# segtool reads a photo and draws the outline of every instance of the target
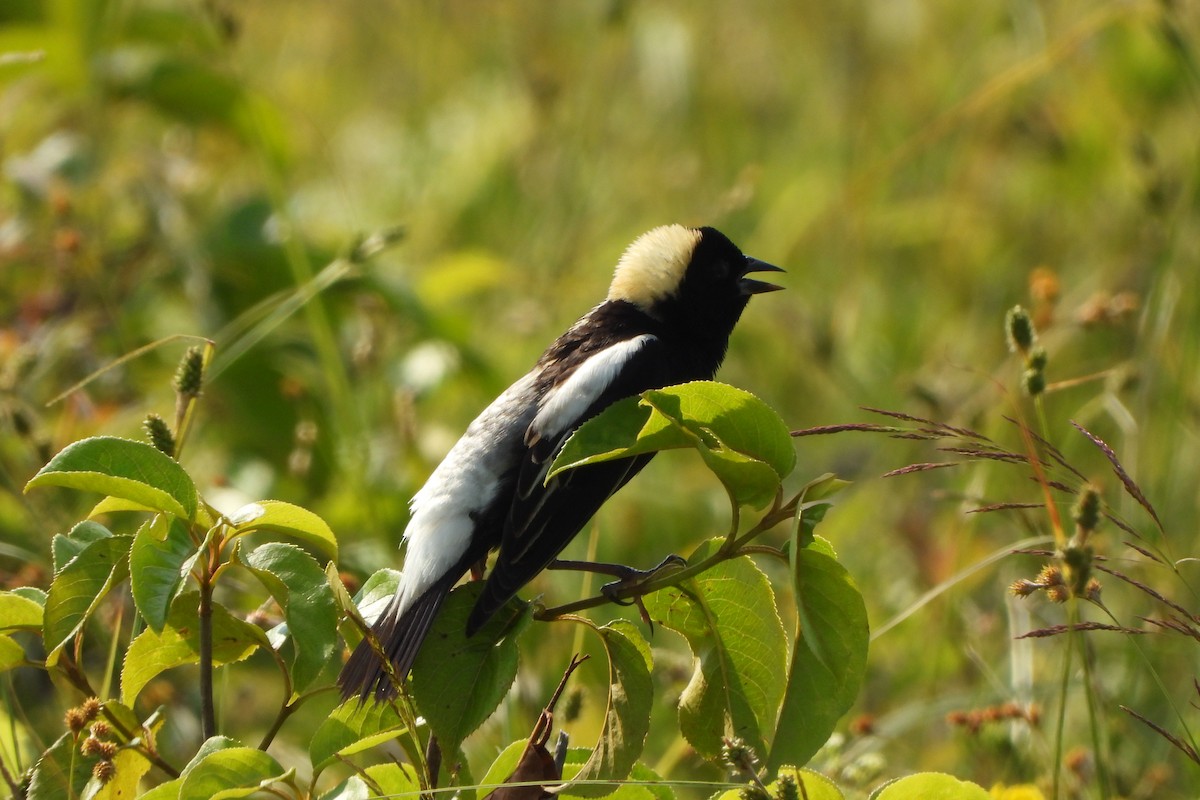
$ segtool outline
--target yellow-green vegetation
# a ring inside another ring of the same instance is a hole
[[[438,768],[423,751],[429,723],[442,732],[441,784],[509,777],[551,696],[576,652],[586,653],[551,718],[571,735],[565,772],[647,797],[884,797],[1192,798],[1200,794],[1200,660],[1200,9],[1194,0],[950,2],[320,2],[312,0],[4,0],[0,15],[0,793],[173,797],[248,796],[260,783],[285,796],[346,797],[417,791]],[[338,707],[333,682],[345,648],[363,636],[353,607],[394,590],[408,500],[474,414],[529,366],[548,342],[601,297],[623,246],[644,230],[668,222],[717,226],[751,254],[787,268],[783,292],[754,300],[733,338],[720,384],[632,400],[567,450],[576,464],[613,450],[671,448],[604,508],[567,554],[650,567],[674,552],[692,559],[638,607],[599,602],[599,581],[568,572],[541,576],[487,637],[414,669],[417,706]],[[467,679],[437,668],[463,657]]]

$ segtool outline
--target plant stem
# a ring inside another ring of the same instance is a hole
[[[202,736],[206,740],[215,735],[216,728],[213,692],[213,664],[212,595],[211,564],[206,564],[200,576],[199,585],[200,596],[198,613],[199,621],[199,657]]]
[[[1081,638],[1080,643],[1081,657],[1084,675],[1085,692],[1092,738],[1093,753],[1100,798],[1108,798],[1111,786],[1108,773],[1106,755],[1102,750],[1101,732],[1100,723],[1094,688],[1090,654],[1089,654],[1086,640]],[[1078,599],[1073,597],[1070,602],[1070,620],[1072,628],[1070,635],[1079,635],[1073,629],[1079,620]]]
[[[1068,699],[1069,681],[1074,643],[1074,637],[1079,634],[1072,627],[1067,636],[1067,644],[1060,684],[1060,700],[1059,711],[1056,724],[1054,765],[1052,775],[1052,790],[1051,797],[1055,800],[1060,799],[1060,785],[1063,754],[1065,718]]]

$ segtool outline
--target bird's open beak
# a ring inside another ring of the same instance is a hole
[[[781,290],[785,287],[747,277],[742,277],[738,283],[744,296]],[[785,272],[781,268],[751,257],[746,257],[746,265],[743,275],[753,272]]]

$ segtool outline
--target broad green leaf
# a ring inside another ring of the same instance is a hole
[[[177,517],[158,513],[154,518],[141,526],[135,535],[130,554],[131,588],[136,607],[153,631],[161,633],[172,603],[184,581],[183,565],[198,550],[186,523]]]
[[[183,783],[192,770],[206,758],[214,753],[223,750],[243,747],[240,743],[230,738],[222,736],[214,736],[205,741],[182,771],[180,777],[161,784],[138,798],[138,800],[178,800]]]
[[[26,662],[24,650],[14,639],[7,635],[0,635],[0,673],[24,665]]]
[[[340,756],[352,755],[398,737],[405,731],[406,725],[391,703],[360,703],[356,698],[340,704],[316,729],[309,743],[309,755],[316,775]]]
[[[27,795],[28,800],[60,800],[64,798],[79,797],[90,778],[92,769],[98,758],[83,756],[78,750],[78,744],[69,732],[59,737],[40,757],[34,767]]]
[[[418,707],[447,753],[456,751],[464,739],[489,717],[507,694],[516,675],[518,662],[516,638],[530,619],[528,606],[515,600],[506,605],[469,639],[465,632],[466,620],[483,587],[483,581],[464,584],[450,593],[414,663],[411,679],[411,691]]]
[[[919,773],[890,782],[879,790],[871,795],[872,800],[987,800],[991,795],[981,787],[973,783],[959,780],[950,775],[938,773]]]
[[[667,449],[689,447],[696,450],[738,503],[761,507],[773,500],[782,479],[794,469],[795,454],[787,428],[776,413],[750,393],[711,381],[700,381],[643,393],[642,397],[620,400],[580,427],[566,442],[551,467],[547,478],[574,467]]]
[[[130,706],[148,682],[164,671],[181,665],[199,663],[199,592],[190,592],[176,597],[162,632],[146,629],[131,642],[126,654],[121,675],[122,702]],[[231,615],[223,606],[214,603],[212,619],[214,667],[246,659],[258,647],[270,647],[265,634],[260,628]]]
[[[158,514],[158,509],[130,500],[123,498],[109,496],[101,500],[91,509],[87,515],[89,519],[114,513],[128,512]],[[211,515],[203,504],[199,504],[192,520],[200,527],[206,529],[211,527],[214,523]]]
[[[182,780],[179,791],[179,800],[219,800],[249,796],[284,777],[287,773],[271,755],[258,749],[242,746],[223,749],[210,753],[192,765]]]
[[[725,735],[740,737],[760,754],[766,753],[765,736],[774,724],[784,686],[780,678],[786,671],[786,636],[776,608],[774,594],[764,574],[747,556],[725,561],[677,587],[662,590],[646,597],[644,602],[652,620],[685,636],[696,659],[695,671],[679,702],[680,730],[698,753],[711,759],[719,754]],[[696,564],[714,553],[724,541],[718,538],[702,544],[688,560]]]
[[[289,637],[293,646],[289,661],[292,673],[293,693],[298,694],[310,687],[334,656],[337,643],[337,612],[333,594],[325,573],[311,555],[294,545],[269,541],[242,559],[245,566],[257,577],[283,609]]]
[[[866,671],[869,630],[864,600],[845,568],[838,562],[825,541],[817,537],[812,545],[793,555],[793,586],[799,618],[799,629],[794,642],[786,689],[768,762],[769,770],[786,763],[805,764],[830,736],[839,720],[854,703]]]
[[[740,501],[758,507],[773,499],[780,481],[791,473],[795,464],[795,450],[788,428],[776,412],[751,393],[714,381],[701,381],[644,393],[644,399],[660,413],[694,434],[703,445],[698,449],[708,465],[726,485],[732,495]],[[771,475],[758,467],[762,462],[770,467]]]
[[[628,777],[643,749],[650,723],[650,715],[653,704],[653,686],[650,675],[653,665],[649,646],[636,626],[625,620],[617,620],[595,630],[600,634],[608,658],[609,682],[606,713],[599,739],[591,754],[575,776],[578,781],[622,781]],[[616,786],[595,784],[576,784],[569,791],[575,796],[593,798],[611,794]]]
[[[320,800],[370,800],[370,798],[416,798],[421,792],[421,787],[415,770],[410,764],[392,763],[376,764],[364,770],[366,779],[357,775],[352,776],[329,792],[320,796]]]
[[[53,537],[51,545],[54,573],[58,572],[90,544],[100,539],[109,537],[113,535],[104,525],[88,520],[76,524],[66,535],[57,534]]]
[[[40,486],[58,486],[96,492],[133,501],[157,510],[189,519],[196,514],[198,503],[197,491],[191,479],[178,463],[147,443],[113,437],[94,437],[75,442],[61,451],[26,484],[25,491]]]
[[[20,586],[11,590],[11,593],[20,597],[34,601],[44,608],[47,597],[47,592],[36,587],[24,586]]]
[[[779,777],[787,775],[803,786],[802,792],[797,788],[799,796],[808,800],[844,800],[844,796],[834,783],[827,777],[809,769],[798,769],[794,767],[784,767],[779,770]],[[716,795],[712,800],[741,800],[742,794],[742,789],[731,789]],[[779,790],[780,783],[777,779],[767,785],[768,795],[773,798],[781,797]]]
[[[693,440],[684,429],[674,425],[640,397],[629,397],[612,404],[596,416],[586,422],[569,437],[555,458],[546,478],[551,479],[563,471],[590,464],[641,454],[693,446]]]
[[[42,628],[43,620],[43,606],[35,601],[10,591],[2,591],[0,595],[0,631],[4,632],[18,630],[38,630]]]
[[[182,778],[177,778],[165,782],[156,786],[142,794],[137,796],[137,800],[178,800],[180,788],[182,784]]]
[[[244,506],[230,517],[238,535],[262,530],[281,533],[297,539],[315,550],[327,560],[336,561],[338,553],[336,537],[326,522],[314,513],[304,508],[280,501],[267,500]]]
[[[48,594],[43,623],[43,640],[47,653],[46,664],[51,667],[57,662],[64,644],[80,630],[110,590],[128,575],[128,555],[133,536],[122,535],[102,538],[91,543],[55,575]]]

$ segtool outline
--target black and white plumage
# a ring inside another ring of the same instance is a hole
[[[781,288],[746,276],[752,272],[782,270],[746,256],[716,229],[670,225],[653,229],[633,242],[618,262],[607,298],[550,345],[531,370],[497,398],[476,418],[411,501],[411,517],[404,535],[408,550],[398,590],[374,629],[398,676],[405,677],[446,595],[470,567],[498,547],[499,553],[468,621],[467,634],[472,634],[538,573],[551,564],[601,505],[649,462],[650,455],[584,466],[545,482],[547,471],[558,449],[578,426],[616,400],[687,381],[711,379],[724,357],[731,333],[751,295]],[[374,651],[364,640],[346,663],[340,678],[343,696],[387,698],[396,691]]]

